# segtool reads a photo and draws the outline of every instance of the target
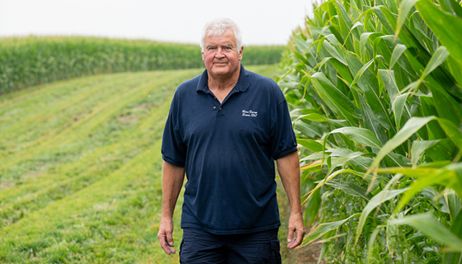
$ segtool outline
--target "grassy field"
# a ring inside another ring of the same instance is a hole
[[[0,263],[178,263],[178,255],[166,256],[161,250],[156,239],[161,193],[161,163],[160,148],[162,131],[173,91],[179,83],[199,73],[198,69],[191,70],[162,71],[100,75],[58,82],[0,96],[0,234]],[[275,76],[276,66],[257,66],[250,69],[268,76]],[[178,221],[180,216],[177,206],[175,241],[179,246],[181,234]]]

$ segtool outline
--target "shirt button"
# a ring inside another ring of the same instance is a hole
[[[213,108],[215,111],[217,107],[215,106],[213,106]]]

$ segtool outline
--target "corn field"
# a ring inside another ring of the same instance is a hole
[[[306,26],[294,32],[288,52],[283,57],[284,74],[278,80],[289,102],[296,132],[301,149],[303,202],[306,208],[305,219],[311,227],[303,242],[304,246],[322,242],[321,258],[329,263],[462,263],[462,79],[462,4],[453,0],[327,0],[316,6],[312,17],[306,19]]]
[[[107,73],[176,69],[201,68],[202,64],[199,45],[161,42],[145,40],[135,40],[113,39],[90,37],[37,37],[4,38],[0,38],[0,93],[7,92],[34,85],[48,83],[59,80],[96,74]],[[283,50],[283,46],[250,46],[245,49],[244,63],[250,65],[273,64],[279,62]]]

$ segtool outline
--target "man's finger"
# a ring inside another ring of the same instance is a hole
[[[165,237],[165,235],[158,235],[158,237],[160,244],[162,248],[165,252],[165,253],[170,254],[170,250],[167,244]]]
[[[287,247],[290,249],[292,249],[300,245],[303,239],[304,234],[304,230],[302,229],[293,229],[292,233],[292,237],[290,238],[288,238],[288,243]]]
[[[302,229],[298,229],[296,232],[296,240],[294,244],[295,244],[295,247],[301,244],[301,243],[303,239],[304,234],[304,230]]]
[[[166,240],[169,246],[172,247],[174,246],[174,240],[173,242],[172,232],[167,232],[166,236]]]
[[[167,240],[167,236],[163,234],[161,235],[158,236],[158,237],[162,248],[166,254],[173,254],[175,253],[175,249],[171,246],[170,246],[168,241]],[[172,243],[173,245],[173,240]]]
[[[288,244],[288,248],[290,244],[291,245],[294,239],[295,231],[295,229],[293,228],[289,228],[288,231],[287,240]]]

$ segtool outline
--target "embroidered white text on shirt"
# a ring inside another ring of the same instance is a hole
[[[242,110],[242,116],[249,117],[257,117],[258,113],[258,112],[251,110]]]

